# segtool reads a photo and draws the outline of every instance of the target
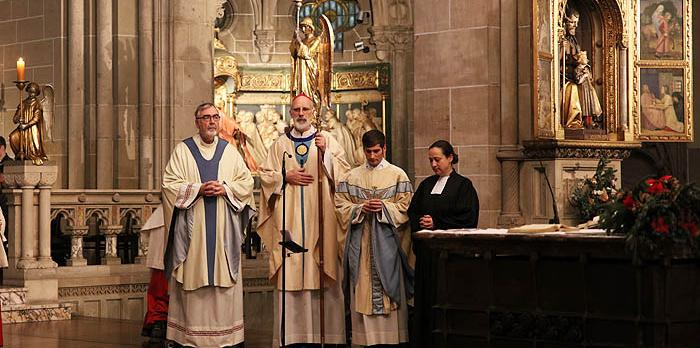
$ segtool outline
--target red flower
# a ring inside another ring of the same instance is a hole
[[[666,225],[664,218],[662,217],[658,217],[657,219],[652,221],[651,225],[655,232],[659,233],[663,233],[665,234],[669,233],[669,227],[667,223]]]
[[[652,179],[647,179],[645,182],[647,186],[648,186],[646,190],[650,193],[652,194],[656,194],[664,192],[666,190],[663,185],[663,184],[660,180]]]
[[[697,225],[693,222],[685,222],[680,224],[683,229],[689,232],[689,233],[693,238],[697,237],[700,232],[700,230]]]
[[[633,198],[631,194],[627,194],[623,200],[623,205],[629,210],[634,210],[634,209],[637,205],[637,203],[635,199]]]

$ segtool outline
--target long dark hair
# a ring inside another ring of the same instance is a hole
[[[429,149],[436,148],[440,148],[442,152],[445,157],[449,157],[451,154],[453,157],[452,163],[453,165],[458,163],[458,155],[454,152],[454,148],[453,147],[448,141],[443,140],[439,140],[435,142],[429,147]]]

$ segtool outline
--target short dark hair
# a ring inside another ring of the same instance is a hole
[[[211,107],[217,108],[216,107],[213,103],[209,102],[204,102],[196,107],[196,109],[194,113],[194,116],[197,117],[199,113],[200,112],[205,109]]]
[[[453,147],[448,141],[443,140],[439,140],[435,142],[428,148],[430,149],[435,148],[439,148],[442,152],[445,157],[449,157],[451,154],[453,157],[452,164],[457,164],[458,162],[458,155],[454,152],[454,148]]]
[[[380,147],[384,147],[386,143],[386,136],[380,131],[375,129],[365,132],[362,137],[362,142],[363,148],[367,148],[372,147],[376,145],[380,145]]]
[[[2,136],[0,136],[0,146],[5,146],[6,148],[7,144],[5,138]]]

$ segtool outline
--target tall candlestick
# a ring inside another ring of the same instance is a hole
[[[22,57],[20,57],[17,62],[17,77],[18,81],[25,81],[25,63]]]

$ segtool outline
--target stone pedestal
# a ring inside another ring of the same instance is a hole
[[[51,189],[57,178],[57,166],[50,161],[41,166],[37,166],[28,161],[14,161],[5,164],[4,173],[9,189],[4,190],[8,197],[9,214],[8,219],[8,235],[9,247],[8,254],[9,266],[4,275],[4,285],[20,286],[27,288],[27,302],[57,302],[57,290],[56,263],[51,259],[50,238],[50,218]]]
[[[549,187],[551,185],[560,218],[560,223],[568,225],[576,225],[580,222],[576,213],[570,203],[571,196],[576,186],[581,180],[594,175],[600,158],[605,157],[610,160],[609,166],[616,170],[617,184],[618,189],[621,182],[621,161],[629,155],[629,149],[613,148],[594,148],[572,147],[535,142],[526,144],[525,158],[520,171],[520,192],[523,216],[526,224],[541,223],[547,223],[554,216],[552,198]]]

